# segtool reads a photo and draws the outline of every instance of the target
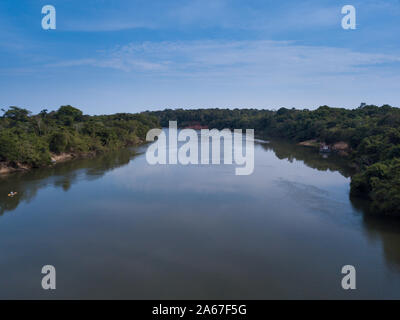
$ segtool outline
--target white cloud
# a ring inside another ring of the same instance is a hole
[[[58,74],[59,67],[67,67],[68,73],[75,72],[70,69],[76,67],[77,73],[82,66],[96,68],[96,73],[105,71],[103,79],[109,79],[110,70],[117,82],[112,82],[114,96],[118,92],[119,99],[124,99],[126,105],[130,105],[132,98],[138,106],[176,106],[219,107],[223,106],[240,107],[281,107],[309,107],[327,104],[333,106],[358,106],[361,101],[377,104],[389,103],[396,106],[399,96],[397,88],[399,80],[400,55],[360,52],[345,48],[308,46],[286,41],[219,41],[151,42],[133,43],[106,51],[99,52],[96,57],[61,62],[47,66],[48,73]],[[115,96],[101,99],[105,100],[115,101]],[[99,81],[97,76],[94,86],[98,86]],[[83,72],[88,75],[88,69]]]
[[[133,43],[102,53],[98,58],[82,59],[62,62],[48,65],[54,67],[87,65],[122,70],[126,72],[142,72],[156,73],[162,76],[197,77],[232,77],[267,78],[271,76],[302,77],[368,73],[370,66],[378,66],[382,64],[400,62],[400,56],[393,54],[383,54],[359,52],[343,48],[307,46],[285,41],[269,41],[259,40],[257,41],[201,41],[179,42],[155,42]]]

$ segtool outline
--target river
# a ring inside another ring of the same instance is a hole
[[[367,213],[368,204],[349,197],[350,170],[344,160],[331,155],[323,157],[316,151],[281,141],[262,142],[255,144],[255,167],[252,176],[236,176],[232,165],[206,165],[190,166],[176,165],[152,166],[147,163],[144,153],[147,146],[121,150],[91,159],[80,159],[25,173],[16,173],[0,178],[0,298],[53,299],[104,299],[312,299],[400,298],[400,225],[397,221],[375,218]],[[56,267],[56,290],[43,290],[41,269],[45,264]],[[343,265],[353,265],[356,269],[356,290],[342,290]],[[11,191],[19,192],[14,198],[6,195]]]

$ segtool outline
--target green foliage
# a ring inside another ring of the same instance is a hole
[[[78,109],[71,106],[62,106],[56,111],[49,112],[45,109],[36,115],[31,115],[28,110],[11,106],[0,119],[0,161],[7,162],[12,165],[26,164],[32,166],[47,165],[50,161],[50,152],[56,153],[69,152],[75,153],[100,152],[135,144],[143,141],[148,130],[160,126],[168,127],[170,121],[176,120],[181,128],[196,124],[218,129],[229,128],[255,129],[256,135],[284,138],[296,141],[301,141],[314,139],[331,144],[342,141],[347,142],[351,147],[349,160],[359,169],[357,174],[352,177],[351,194],[371,199],[374,210],[380,214],[400,215],[400,109],[385,105],[381,107],[362,104],[353,110],[324,106],[312,111],[305,109],[301,110],[282,108],[276,111],[253,109],[200,109],[194,110],[174,109],[136,114],[121,113],[110,115],[91,116],[85,115]]]
[[[58,110],[56,114],[56,117],[61,124],[66,126],[70,126],[75,122],[77,122],[82,121],[82,117],[83,115],[82,111],[78,109],[68,105],[66,106],[61,106]]]
[[[383,214],[400,215],[400,109],[385,105],[380,107],[363,103],[357,109],[331,108],[324,105],[313,111],[282,108],[276,111],[249,109],[207,109],[187,110],[179,109],[173,110],[169,109],[148,113],[158,117],[162,126],[168,126],[168,120],[177,120],[180,127],[184,127],[194,124],[220,129],[225,128],[254,128],[257,136],[285,138],[296,141],[301,141],[315,139],[321,142],[332,144],[343,141],[351,147],[349,160],[358,168],[359,173],[352,177],[351,188],[351,194],[372,199],[372,206],[376,212]]]
[[[66,149],[68,142],[68,137],[66,133],[67,132],[55,132],[55,133],[51,135],[49,143],[49,148],[51,152],[57,153],[61,153],[67,151]]]
[[[363,171],[353,176],[351,184],[351,194],[357,196],[363,196],[367,195],[372,201],[373,210],[382,214],[391,215],[399,215],[400,201],[400,157],[389,161],[379,162],[370,166]]]
[[[18,129],[12,129],[8,130],[3,128],[0,132],[0,160],[9,162],[16,166],[19,164],[27,164],[33,166],[38,166],[50,163],[50,154],[46,142],[37,136],[26,133]]]
[[[4,113],[4,117],[7,118],[11,119],[15,121],[28,121],[28,116],[30,112],[27,110],[22,108],[14,107],[16,106],[12,106]]]
[[[56,111],[48,112],[46,108],[36,115],[31,115],[28,110],[16,107],[10,107],[0,119],[0,160],[16,167],[26,165],[36,167],[50,164],[51,152],[56,154],[67,152],[78,154],[90,152],[101,152],[139,143],[144,140],[148,130],[155,127],[159,127],[158,119],[154,116],[142,114],[122,114],[98,116],[89,116],[83,115],[82,111],[71,106],[62,106]]]

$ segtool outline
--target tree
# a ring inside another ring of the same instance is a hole
[[[28,121],[28,116],[31,112],[28,110],[23,108],[15,107],[17,106],[12,106],[4,113],[3,117],[11,119],[15,121],[21,121],[23,122]]]

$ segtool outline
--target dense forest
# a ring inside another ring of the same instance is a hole
[[[56,154],[69,153],[75,156],[94,154],[108,150],[144,142],[147,131],[159,125],[158,119],[151,115],[139,114],[121,114],[95,116],[83,115],[82,111],[71,106],[62,106],[56,111],[49,112],[44,110],[34,116],[26,109],[15,107],[8,108],[0,119],[0,160],[2,165],[11,168],[26,168],[43,166],[51,163],[51,156]]]
[[[168,121],[176,120],[181,128],[197,124],[217,129],[230,128],[253,128],[258,137],[269,138],[277,137],[299,142],[310,140],[331,145],[344,142],[348,147],[346,153],[348,161],[353,165],[356,171],[351,180],[351,196],[370,198],[373,211],[387,215],[400,215],[400,109],[385,105],[381,107],[363,104],[355,109],[333,108],[322,106],[315,110],[302,110],[282,108],[276,111],[253,109],[199,109],[195,110],[173,109],[152,112],[148,111],[137,114],[122,113],[110,115],[90,116],[71,106],[62,106],[56,111],[49,112],[44,110],[34,116],[26,109],[15,107],[8,108],[0,118],[0,165],[11,167],[40,167],[50,164],[54,155],[68,153],[76,155],[95,154],[110,150],[144,142],[147,131],[152,128],[161,126],[168,127]]]
[[[197,124],[219,129],[226,128],[253,128],[258,137],[274,137],[285,138],[297,142],[311,140],[332,145],[338,142],[345,142],[349,147],[347,152],[349,160],[356,169],[356,174],[352,176],[351,185],[351,192],[352,196],[364,197],[372,200],[372,210],[379,213],[389,215],[400,215],[400,109],[385,105],[380,107],[372,105],[361,104],[357,109],[332,108],[323,106],[311,111],[306,109],[302,110],[282,108],[276,111],[252,109],[209,109],[187,110],[180,109],[151,112],[149,113],[158,117],[162,126],[168,126],[168,120],[178,120],[178,126],[184,127]]]

